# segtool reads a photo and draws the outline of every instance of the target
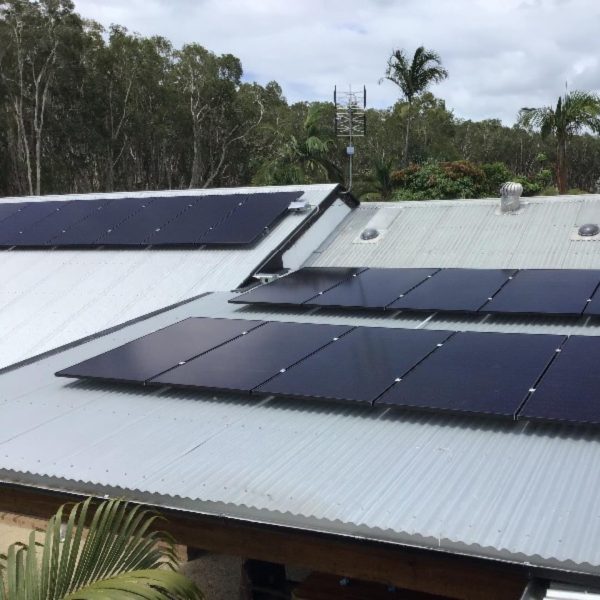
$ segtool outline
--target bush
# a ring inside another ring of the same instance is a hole
[[[473,198],[480,197],[485,185],[485,174],[480,167],[467,161],[439,162],[429,161],[422,165],[411,165],[407,168],[392,172],[391,178],[393,185],[398,188],[395,194],[395,200],[449,199],[456,198]]]
[[[500,188],[502,184],[512,179],[513,175],[506,165],[501,162],[495,162],[493,163],[487,163],[482,165],[481,168],[485,175],[485,194],[491,196],[498,196],[500,193]]]

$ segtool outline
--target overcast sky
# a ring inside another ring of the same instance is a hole
[[[570,89],[600,90],[600,0],[75,0],[77,10],[85,17],[94,19],[106,26],[117,23],[143,35],[161,35],[171,40],[176,47],[194,41],[217,53],[232,53],[241,59],[246,78],[264,84],[271,80],[279,81],[288,100],[331,100],[334,85],[367,85],[369,106],[383,107],[391,105],[397,97],[397,89],[389,81],[379,85],[389,53],[395,48],[406,48],[411,54],[419,44],[437,50],[450,74],[449,79],[433,89],[460,118],[500,118],[507,124],[513,123],[519,107],[552,104],[568,84]]]

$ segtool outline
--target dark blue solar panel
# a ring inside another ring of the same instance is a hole
[[[84,201],[53,201],[49,202],[32,203],[25,210],[8,219],[0,225],[0,245],[9,246],[47,246],[49,241],[63,229],[90,214],[96,204]]]
[[[589,300],[600,282],[600,271],[592,270],[562,270],[521,270],[499,291],[497,295],[482,308],[482,312],[501,313],[558,314],[580,315],[586,307]]]
[[[12,215],[16,213],[20,212],[31,203],[4,203],[0,201],[0,224]]]
[[[88,217],[68,226],[59,232],[56,237],[51,240],[53,246],[82,246],[97,245],[100,239],[129,217],[141,210],[147,199],[142,198],[127,198],[105,201],[99,201]]]
[[[389,308],[395,309],[475,312],[491,298],[509,279],[514,274],[515,270],[469,269],[457,269],[452,268],[441,270],[426,281],[391,304]]]
[[[175,215],[161,226],[159,231],[154,231],[148,239],[149,243],[153,245],[195,245],[204,243],[203,238],[204,233],[211,228],[215,227],[229,215],[244,199],[238,195],[212,195],[214,196],[187,197],[188,206],[184,210]]]
[[[248,292],[234,298],[229,302],[245,304],[285,304],[296,305],[301,304],[330,289],[365,269],[340,267],[328,268],[315,268],[307,267],[291,273],[268,284],[256,287]]]
[[[400,377],[431,352],[449,336],[451,332],[361,327],[354,330],[261,386],[257,391],[279,395],[309,398],[323,398],[371,403]]]
[[[409,268],[399,269],[384,269],[374,268],[365,270],[344,281],[332,289],[310,300],[306,304],[318,306],[353,308],[367,308],[382,309],[407,292],[412,288],[421,284],[436,272],[436,269]]]
[[[453,336],[391,388],[375,404],[486,414],[514,418],[530,390],[536,383],[564,340],[564,336],[485,333],[463,332]]]
[[[532,419],[564,421],[583,423],[600,423],[600,338],[593,336],[571,336],[566,342],[532,394],[525,404],[518,416]]]
[[[101,379],[142,383],[154,376],[174,367],[181,362],[186,361],[258,327],[262,325],[262,321],[190,318],[124,345],[58,372],[57,376],[80,378]]]
[[[347,326],[320,325],[296,323],[270,322],[231,343],[216,349],[184,364],[153,379],[153,383],[210,389],[229,390],[248,392],[275,375],[281,370],[289,367],[350,330]]]
[[[272,228],[280,217],[287,212],[289,204],[301,196],[302,192],[278,192],[274,193],[257,193],[244,195],[243,201],[237,203],[232,212],[224,219],[202,235],[199,243],[210,244],[226,244],[235,245],[250,244],[255,242]]]

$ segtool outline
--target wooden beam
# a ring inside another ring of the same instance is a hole
[[[294,529],[174,510],[159,510],[168,520],[160,522],[160,527],[173,535],[179,544],[200,548],[216,553],[227,554],[297,566],[356,579],[379,582],[403,588],[467,600],[519,600],[528,580],[526,571],[484,560],[468,559],[442,552],[409,550],[397,545]],[[49,518],[61,503],[79,501],[83,497],[24,487],[0,485],[0,511],[15,513],[31,518]]]

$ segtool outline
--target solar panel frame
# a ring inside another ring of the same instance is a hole
[[[146,383],[152,378],[185,362],[230,342],[264,325],[265,321],[231,319],[189,318],[137,339],[59,371],[55,375],[62,377],[130,383]]]
[[[301,305],[331,289],[345,280],[363,271],[364,269],[352,267],[334,267],[330,268],[310,267],[304,267],[270,283],[258,286],[244,293],[229,300],[230,303],[268,305],[296,306]]]
[[[474,269],[446,268],[438,271],[431,277],[390,304],[387,308],[412,311],[476,312],[490,300],[510,279],[515,273],[516,269]]]
[[[153,378],[149,383],[205,390],[249,393],[266,381],[332,342],[333,339],[345,335],[353,328],[349,326],[300,323],[291,323],[272,321],[233,342],[215,349]]]
[[[454,335],[387,391],[375,402],[375,406],[396,406],[400,408],[475,414],[515,419],[529,393],[554,358],[556,351],[564,341],[565,336],[538,334],[459,332]]]
[[[480,309],[481,313],[501,314],[577,315],[581,315],[587,307],[588,301],[592,296],[600,283],[600,270],[566,269],[525,269],[519,271],[495,296]]]
[[[600,362],[600,338],[593,336],[570,336],[566,341],[524,404],[517,417],[534,421],[545,421],[596,425],[600,425],[600,372],[597,367]]]
[[[374,268],[368,268],[343,281],[338,285],[303,303],[303,305],[333,308],[360,309],[372,309],[383,310],[404,294],[422,285],[437,273],[439,269],[429,268],[386,269]]]
[[[369,327],[358,327],[327,346],[271,379],[256,390],[262,393],[302,399],[330,400],[371,404],[399,378],[414,367],[453,334],[448,331]]]

